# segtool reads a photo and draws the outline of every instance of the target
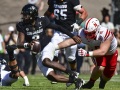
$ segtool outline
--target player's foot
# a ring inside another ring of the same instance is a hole
[[[91,89],[94,85],[94,83],[93,83],[89,81],[81,87],[84,89]]]
[[[57,82],[53,81],[51,81],[51,84],[57,84]]]
[[[73,73],[69,75],[69,78],[73,79],[77,79],[79,75],[79,73],[75,72],[73,72]],[[68,87],[72,85],[74,83],[66,83],[67,88]]]
[[[26,75],[25,77],[22,78],[24,78],[24,82],[23,86],[30,86],[29,81]]]
[[[24,82],[23,86],[30,86],[30,84],[25,84]]]
[[[106,85],[106,81],[105,81],[100,77],[99,89],[104,89],[105,85]]]
[[[74,83],[75,85],[75,90],[79,90],[84,84],[86,82],[82,79],[78,79],[80,78],[76,79]]]

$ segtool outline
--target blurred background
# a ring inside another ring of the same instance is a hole
[[[20,15],[22,7],[29,2],[34,3],[34,1],[39,1],[35,4],[39,7],[39,15],[42,16],[46,10],[48,6],[47,3],[48,0],[0,0],[0,28],[2,32],[1,35],[2,33],[3,39],[5,35],[10,31],[15,31],[16,29],[15,30],[15,25],[19,20],[20,22],[21,16],[22,15]],[[94,17],[98,18],[101,22],[102,25],[102,22],[106,22],[105,18],[107,17],[105,16],[109,16],[108,18],[108,22],[111,22],[113,25],[112,29],[111,29],[118,39],[118,41],[120,37],[117,35],[120,33],[119,29],[120,29],[119,27],[120,23],[120,0],[80,0],[81,4],[88,12],[88,18],[90,17]],[[88,61],[84,62],[84,63],[80,69],[82,70],[80,71],[89,71],[90,67],[89,69]],[[117,71],[119,71],[119,69],[120,65],[117,66]],[[118,63],[118,65],[120,61],[119,59]],[[26,74],[28,74],[27,72]],[[38,71],[38,68],[37,69]]]

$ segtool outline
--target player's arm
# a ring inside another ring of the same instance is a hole
[[[56,24],[50,23],[47,27],[47,28],[51,28],[59,31],[63,33],[68,35],[69,36],[74,40],[76,41],[74,42],[80,43],[81,41],[81,39],[77,36],[76,36],[70,32],[66,29],[65,29],[61,26]]]
[[[23,47],[24,49],[24,42],[25,40],[24,39],[25,37],[23,33],[22,32],[18,32],[18,34],[17,45]]]
[[[111,43],[113,37],[111,37],[102,43],[101,44],[99,48],[95,50],[91,51],[87,51],[83,49],[82,48],[78,49],[78,55],[81,56],[89,56],[87,57],[92,56],[98,57],[96,56],[102,56],[106,55],[110,47]]]
[[[73,9],[80,14],[79,16],[81,17],[78,18],[76,23],[79,25],[87,18],[88,14],[84,7],[81,5],[79,0],[70,0],[72,5],[73,5]]]
[[[87,18],[88,14],[84,7],[82,5],[78,5],[74,7],[74,10],[78,12],[80,15],[78,16],[81,16],[77,19],[76,23],[79,25]]]
[[[64,41],[59,43],[57,47],[59,47],[55,49],[60,49],[64,48],[77,44],[72,38],[70,38],[65,40]]]
[[[18,32],[17,45],[17,47],[22,49],[24,48],[27,49],[25,48],[30,48],[30,44],[28,43],[23,43],[25,42],[25,38],[24,31],[22,23],[20,23],[20,22],[16,24],[16,28]]]
[[[51,15],[52,17],[52,12],[50,12],[47,10],[44,14],[44,16],[50,17]]]
[[[110,37],[110,38],[105,41],[106,42],[101,43],[100,48],[93,51],[93,56],[102,56],[106,55],[110,47],[111,43],[113,37]]]
[[[52,16],[54,8],[53,7],[52,0],[48,0],[48,9],[47,10],[44,14],[44,16],[50,17],[51,16]]]

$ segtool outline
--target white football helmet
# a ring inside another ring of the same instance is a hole
[[[99,20],[96,18],[89,18],[85,23],[85,31],[90,32],[91,32],[97,29],[97,28],[100,24]]]

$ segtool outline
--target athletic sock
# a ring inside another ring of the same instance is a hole
[[[107,81],[104,81],[102,77],[100,77],[99,89],[104,89],[105,85],[106,85]]]
[[[27,76],[24,76],[23,78],[25,82],[26,85],[29,85],[29,81]]]

